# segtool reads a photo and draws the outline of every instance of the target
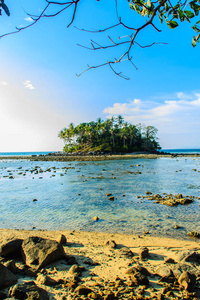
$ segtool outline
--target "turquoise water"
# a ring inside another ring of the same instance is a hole
[[[3,156],[7,156],[5,157],[10,156],[24,156],[39,155],[44,155],[50,153],[48,152],[0,152],[0,157]]]
[[[200,158],[163,158],[155,159],[136,159],[97,162],[34,162],[23,160],[0,160],[0,228],[39,229],[75,229],[91,231],[99,231],[140,234],[147,230],[154,235],[158,235],[185,238],[188,231],[200,231],[200,200],[196,199],[193,203],[186,206],[169,207],[144,199],[138,198],[138,196],[144,196],[147,191],[157,194],[167,193],[189,195],[200,197]],[[108,201],[107,193],[111,193],[115,197],[114,201]],[[177,230],[173,229],[176,223],[183,228]],[[93,221],[93,216],[98,216],[100,221]]]

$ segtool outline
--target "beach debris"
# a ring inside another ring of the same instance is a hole
[[[179,276],[178,282],[180,286],[181,288],[182,286],[185,290],[189,291],[193,291],[194,289],[194,288],[196,281],[196,276],[194,274],[190,274],[192,273],[185,271],[187,272],[183,272],[180,277]]]
[[[22,239],[15,239],[10,241],[9,241],[6,243],[1,245],[0,248],[0,256],[6,256],[11,255],[18,256],[21,252],[21,245],[23,241]]]
[[[138,254],[141,259],[144,259],[148,257],[149,255],[149,249],[146,247],[141,247],[139,250]]]
[[[40,269],[44,267],[50,263],[56,261],[60,259],[66,258],[66,254],[65,253],[62,245],[53,240],[50,240],[38,237],[30,237],[26,239],[25,239],[22,244],[22,257],[26,264],[34,269]]]
[[[3,288],[9,287],[17,283],[18,279],[15,274],[14,274],[6,267],[1,263],[0,264],[0,289],[5,289]]]
[[[66,244],[67,243],[67,239],[66,236],[65,236],[62,234],[60,234],[56,241],[60,244]]]
[[[144,196],[147,200],[151,200],[155,201],[152,203],[157,203],[169,206],[176,206],[179,204],[184,205],[189,204],[193,202],[195,198],[194,196],[184,196],[181,194],[174,195],[170,194],[163,194],[163,196],[162,196],[159,194],[154,194],[156,195],[150,194],[149,193],[150,192],[145,192],[148,193],[146,196]]]
[[[21,284],[17,284],[10,288],[9,293],[10,297],[21,300],[25,299],[34,300],[40,299],[41,300],[48,300],[49,298],[48,294],[47,293],[44,289],[38,287],[33,281],[29,281]]]
[[[108,240],[108,242],[107,240],[105,244],[111,248],[114,248],[112,249],[116,248],[116,244],[114,240]]]
[[[199,238],[200,236],[200,234],[199,233],[195,231],[190,231],[192,232],[188,232],[187,235],[190,237]]]

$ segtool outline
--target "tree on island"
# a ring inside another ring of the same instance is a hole
[[[200,38],[200,22],[199,18],[200,4],[199,0],[127,0],[122,4],[124,8],[128,4],[131,10],[143,17],[140,22],[140,25],[127,24],[127,20],[122,20],[118,6],[118,0],[115,0],[116,19],[115,23],[107,25],[103,28],[99,28],[95,31],[84,29],[79,29],[83,31],[100,33],[109,31],[115,28],[119,28],[119,32],[123,28],[125,34],[119,38],[107,36],[108,40],[104,46],[93,40],[90,41],[90,46],[85,48],[93,50],[103,50],[112,48],[113,49],[121,47],[123,51],[118,55],[114,53],[114,59],[106,61],[98,65],[88,66],[88,68],[79,75],[88,70],[108,65],[115,74],[126,79],[130,79],[119,72],[113,67],[120,62],[128,61],[137,69],[133,62],[132,52],[135,45],[144,48],[150,47],[156,44],[155,42],[145,45],[141,45],[137,39],[141,32],[145,32],[145,28],[150,27],[154,28],[157,32],[161,32],[160,28],[158,28],[158,23],[165,23],[170,29],[174,29],[182,23],[194,21],[191,27],[194,30],[195,34],[192,39],[192,46],[195,47]],[[81,3],[82,4],[84,0],[53,1],[45,0],[43,9],[39,15],[28,13],[26,14],[33,20],[29,25],[22,27],[18,27],[12,32],[6,33],[0,36],[1,38],[10,34],[13,34],[28,28],[38,23],[41,19],[55,17],[67,11],[71,15],[71,19],[68,25],[68,27],[73,24],[77,16],[77,12]],[[4,0],[0,0],[0,13],[4,12],[9,16],[10,12]],[[101,4],[101,0],[97,0],[100,6]],[[105,22],[110,22],[106,18]],[[135,21],[135,17],[131,19]]]
[[[116,118],[109,118],[104,121],[102,119],[98,118],[96,122],[93,121],[88,123],[80,123],[79,125],[75,126],[71,123],[68,127],[61,130],[58,136],[63,140],[65,145],[63,151],[68,153],[75,152],[91,152],[89,151],[98,152],[116,152],[114,153],[124,152],[131,153],[129,152],[140,151],[155,152],[161,148],[158,142],[157,134],[158,130],[152,126],[148,126],[134,125],[125,121],[121,115]]]

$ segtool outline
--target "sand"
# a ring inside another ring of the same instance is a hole
[[[63,246],[67,255],[74,256],[77,265],[84,267],[84,270],[79,278],[81,280],[77,285],[84,285],[93,291],[87,296],[78,295],[74,287],[69,287],[74,277],[69,271],[72,266],[67,264],[64,260],[53,263],[45,268],[45,274],[56,280],[63,279],[64,283],[51,287],[38,283],[35,278],[31,278],[18,274],[19,282],[24,282],[33,280],[41,287],[47,291],[51,299],[117,299],[161,299],[165,293],[164,299],[200,299],[198,294],[190,293],[184,290],[180,290],[180,287],[172,285],[171,283],[159,282],[159,277],[154,275],[159,266],[167,266],[172,269],[176,266],[182,267],[190,271],[196,275],[198,284],[200,277],[200,264],[194,263],[180,263],[179,258],[181,254],[187,251],[195,251],[200,254],[200,239],[177,240],[159,237],[153,237],[148,234],[140,236],[121,234],[116,234],[76,231],[34,231],[7,229],[0,229],[0,244],[13,239],[18,238],[24,239],[30,236],[39,236],[45,238],[56,240],[61,233],[67,237],[67,243]],[[144,267],[152,274],[149,278],[149,286],[136,285],[130,286],[130,278],[125,273],[130,267],[139,265]],[[149,248],[149,256],[142,260],[139,255],[142,246]],[[116,242],[116,249],[106,244],[107,240]],[[167,258],[172,258],[175,262],[174,264],[164,263]],[[133,256],[127,255],[127,250],[133,252]],[[19,266],[22,262],[16,262]]]

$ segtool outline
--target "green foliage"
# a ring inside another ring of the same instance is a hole
[[[180,23],[186,21],[190,23],[193,18],[195,22],[192,29],[198,34],[192,38],[192,45],[194,48],[199,41],[200,35],[200,29],[199,25],[200,21],[195,17],[199,16],[200,8],[200,1],[198,0],[181,1],[181,0],[172,1],[168,0],[160,0],[151,2],[151,0],[147,0],[147,2],[143,0],[128,0],[131,9],[135,11],[139,14],[143,16],[147,16],[149,19],[151,24],[153,25],[152,22],[155,17],[158,17],[161,23],[165,22],[170,29],[174,29],[180,25]]]
[[[87,123],[80,123],[79,125],[75,126],[71,123],[68,127],[61,130],[58,136],[64,140],[65,145],[63,151],[68,153],[75,152],[88,152],[92,151],[97,152],[115,152],[117,153],[122,152],[145,151],[155,151],[161,149],[156,136],[158,130],[152,126],[148,126],[134,125],[124,121],[124,119],[120,115],[116,118],[113,117],[104,121],[99,117],[95,123],[94,121]]]

